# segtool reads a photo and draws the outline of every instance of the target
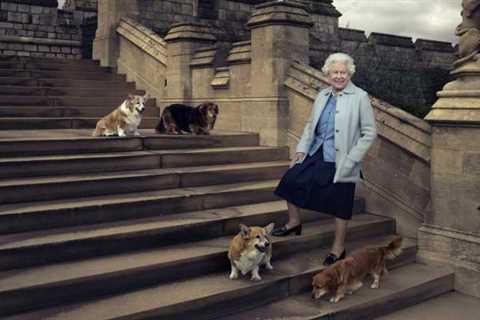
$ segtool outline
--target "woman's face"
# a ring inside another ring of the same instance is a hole
[[[346,64],[341,62],[335,62],[330,66],[330,70],[328,76],[329,82],[330,80],[330,84],[334,89],[334,90],[338,92],[342,90],[346,87],[349,82],[351,78],[351,76],[348,71],[347,68]]]

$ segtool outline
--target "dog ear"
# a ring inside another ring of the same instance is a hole
[[[273,222],[269,224],[264,228],[266,233],[269,235],[270,235],[274,228],[275,224]]]
[[[239,224],[240,229],[240,233],[241,237],[245,239],[246,238],[248,238],[250,232],[250,228],[247,226],[243,224]]]
[[[151,99],[150,95],[148,93],[144,93],[146,94],[143,96],[143,98],[145,102]]]

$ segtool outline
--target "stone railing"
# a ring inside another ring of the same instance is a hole
[[[0,55],[9,55],[39,57],[70,59],[77,59],[81,58],[81,32],[79,27],[69,23],[70,19],[57,9],[57,1],[21,0],[2,0],[0,3]]]
[[[165,41],[154,32],[138,23],[130,18],[122,18],[117,28],[117,33],[119,36],[119,56],[117,61],[118,73],[126,74],[128,81],[135,81],[138,88],[144,89],[151,95],[160,100],[164,95],[164,90],[166,79],[167,54]]]
[[[366,199],[366,210],[372,213],[395,217],[399,232],[408,237],[416,237],[417,231],[430,207],[430,165],[431,131],[430,126],[424,121],[415,117],[376,98],[371,96],[371,102],[375,112],[378,133],[379,137],[366,156],[363,167],[365,180],[357,186],[357,195]],[[326,78],[320,71],[299,63],[294,63],[290,69],[285,84],[289,89],[289,102],[290,100],[288,135],[288,143],[292,153],[302,133],[304,125],[310,113],[313,102],[319,90],[327,86]]]

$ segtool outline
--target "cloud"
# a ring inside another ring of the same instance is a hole
[[[460,0],[348,0],[334,0],[333,4],[343,14],[339,22],[341,27],[347,27],[357,29],[364,30],[368,33],[375,32],[394,34],[411,37],[415,40],[417,38],[454,42],[458,41],[454,34],[455,27],[461,22],[460,12],[461,10],[461,4]]]

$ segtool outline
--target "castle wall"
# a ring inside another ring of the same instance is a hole
[[[28,0],[2,0],[0,4],[0,55],[10,55],[40,57],[77,59],[81,57],[81,33],[79,28],[72,23],[72,15],[66,12],[57,10],[58,4],[56,0],[52,1]]]
[[[338,34],[339,38],[336,48],[330,44],[326,49],[325,44],[317,39],[313,41],[315,47],[319,49],[312,51],[312,65],[319,69],[329,53],[338,50],[350,54],[355,60],[357,67],[357,72],[353,79],[356,84],[377,96],[418,116],[422,117],[428,112],[429,108],[436,100],[436,94],[449,79],[449,70],[454,60],[454,49],[450,43],[430,40],[418,39],[414,43],[411,38],[387,34],[373,33],[367,38],[364,31],[340,28]]]
[[[377,33],[373,33],[367,38],[363,31],[341,28],[337,27],[340,14],[332,4],[331,0],[316,1],[304,0],[289,0],[305,5],[309,11],[313,24],[310,30],[310,60],[313,67],[320,68],[327,56],[331,53],[338,51],[346,52],[354,57],[358,66],[358,71],[353,80],[360,86],[373,94],[422,118],[436,99],[436,94],[449,79],[449,69],[454,59],[454,49],[450,43],[419,39],[413,42],[411,38]],[[255,5],[267,1],[246,0],[206,1],[210,7],[202,9],[202,0],[155,0],[151,1],[139,1],[139,22],[165,36],[172,24],[180,22],[197,22],[210,26],[210,31],[219,42],[236,42],[250,39],[250,33],[246,26]]]

